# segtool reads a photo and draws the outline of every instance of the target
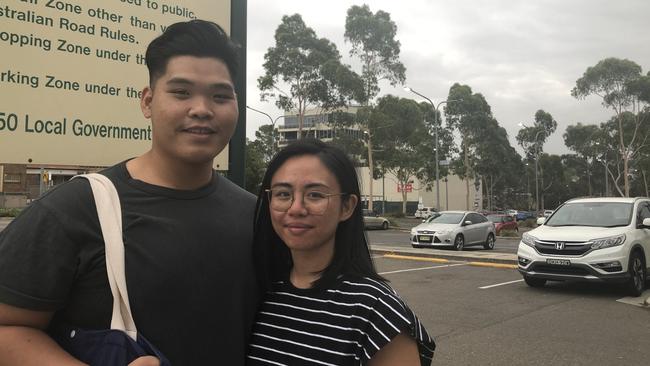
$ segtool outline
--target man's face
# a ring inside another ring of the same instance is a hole
[[[219,59],[207,57],[177,56],[169,60],[164,74],[157,78],[153,86],[144,89],[141,101],[141,106],[144,116],[152,120],[152,150],[155,155],[169,162],[180,162],[190,164],[211,164],[215,156],[223,150],[233,134],[238,117],[238,105],[231,76],[225,63]]]

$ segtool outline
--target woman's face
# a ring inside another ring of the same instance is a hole
[[[332,255],[334,250],[335,233],[339,222],[343,221],[351,216],[357,201],[356,196],[343,196],[345,204],[342,202],[341,189],[335,177],[317,156],[305,155],[288,159],[276,172],[272,177],[269,207],[272,224],[275,231],[292,252],[303,252],[302,254]]]

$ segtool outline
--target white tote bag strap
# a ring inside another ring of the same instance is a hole
[[[105,175],[94,173],[75,176],[88,179],[91,186],[96,206],[105,246],[106,267],[109,283],[113,297],[113,307],[111,323],[111,329],[121,330],[128,334],[132,339],[137,339],[137,330],[131,312],[125,276],[125,267],[122,225],[122,212],[119,197],[113,184]]]

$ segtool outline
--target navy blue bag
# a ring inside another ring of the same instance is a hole
[[[89,180],[93,193],[105,245],[106,266],[109,283],[113,297],[113,310],[111,322],[111,329],[99,330],[88,330],[70,326],[62,325],[51,330],[51,335],[63,349],[79,360],[94,366],[125,366],[136,358],[148,355],[157,357],[160,361],[161,366],[170,366],[170,363],[161,352],[141,335],[137,331],[131,312],[125,276],[124,247],[122,236],[122,215],[119,197],[115,188],[110,179],[100,174],[87,174],[79,176]]]
[[[159,350],[155,348],[152,344],[139,334],[137,336],[137,341],[132,338],[125,333],[119,330],[84,330],[79,328],[67,326],[62,326],[52,335],[62,348],[79,360],[92,366],[126,366],[135,359],[139,357],[149,355],[157,357],[160,361],[160,366],[170,366],[171,364]]]

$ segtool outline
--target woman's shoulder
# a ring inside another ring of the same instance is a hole
[[[381,299],[389,299],[400,303],[403,303],[398,294],[387,282],[377,279],[367,277],[344,275],[339,277],[338,282],[337,290],[347,294],[360,296],[377,301]]]

